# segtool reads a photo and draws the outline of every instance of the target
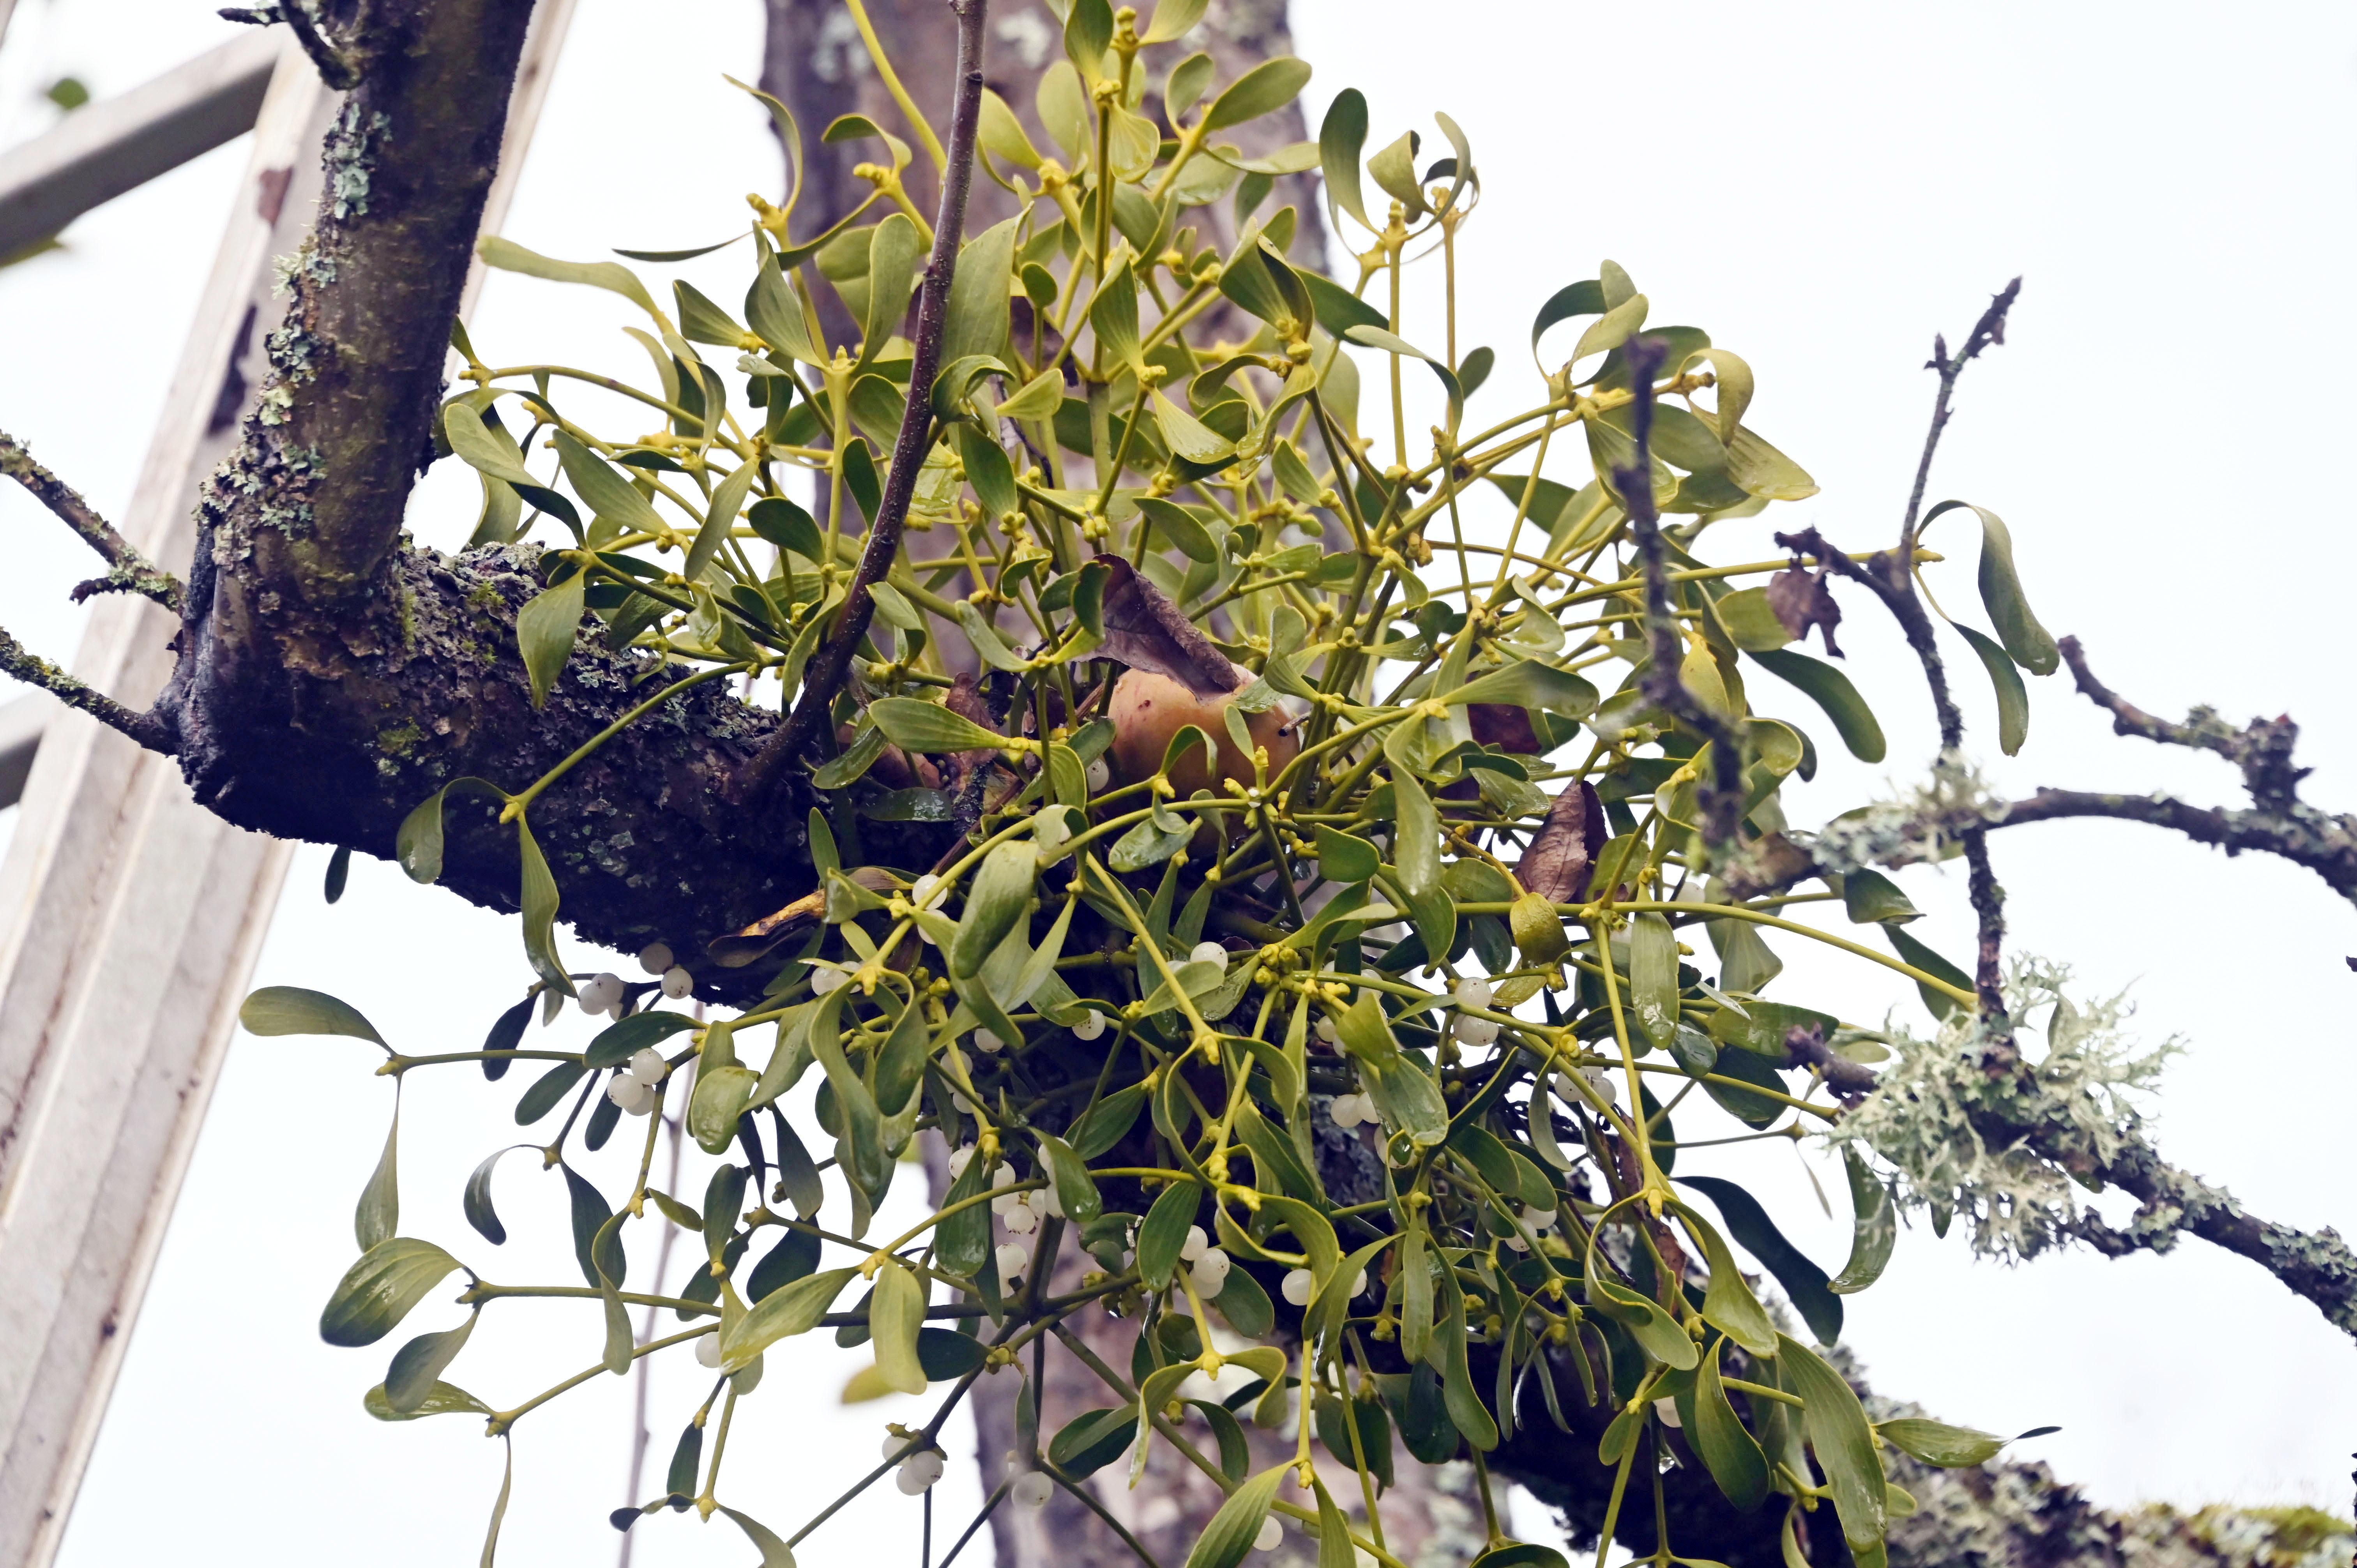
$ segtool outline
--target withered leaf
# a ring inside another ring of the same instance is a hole
[[[1537,893],[1555,904],[1577,903],[1586,897],[1595,858],[1609,838],[1602,801],[1593,785],[1584,780],[1559,792],[1544,822],[1523,854],[1515,873],[1525,890]]]
[[[801,931],[823,914],[827,900],[823,886],[757,920],[736,932],[711,940],[705,950],[723,968],[740,968],[749,964]],[[864,865],[852,868],[847,875],[856,885],[879,895],[890,892],[897,885],[891,874],[877,866]]]
[[[1251,679],[1177,608],[1163,592],[1118,554],[1100,553],[1094,558],[1109,571],[1102,599],[1105,640],[1099,652],[1131,668],[1163,674],[1181,682],[1198,696],[1207,698],[1243,688]]]
[[[1535,734],[1527,709],[1515,704],[1478,703],[1467,704],[1472,736],[1478,745],[1500,746],[1510,753],[1536,756],[1544,750]]]
[[[1820,628],[1825,650],[1834,657],[1843,657],[1834,635],[1842,615],[1827,584],[1828,573],[1821,571],[1813,575],[1796,564],[1771,578],[1766,589],[1769,605],[1786,632],[1797,641],[1804,642],[1811,626]]]

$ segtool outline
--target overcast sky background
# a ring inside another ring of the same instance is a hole
[[[2357,800],[2357,727],[2348,705],[2349,447],[2341,370],[2357,353],[2351,291],[2357,17],[2346,5],[2035,5],[1628,8],[1294,0],[1312,120],[1343,84],[1368,93],[1377,145],[1444,109],[1469,134],[1487,196],[1464,241],[1459,341],[1499,349],[1477,424],[1535,395],[1527,326],[1539,300],[1612,256],[1652,298],[1652,321],[1699,323],[1759,373],[1750,423],[1813,472],[1824,493],[1713,536],[1715,559],[1765,558],[1772,531],[1813,521],[1854,549],[1891,538],[1929,407],[1931,333],[1958,338],[2007,277],[2027,276],[2008,341],[1969,374],[1933,486],[2007,518],[2032,603],[2053,631],[2079,633],[2105,678],[2152,712],[2291,713],[2308,725],[2312,801]],[[358,1405],[399,1338],[458,1318],[430,1304],[382,1347],[337,1352],[316,1338],[316,1312],[350,1254],[350,1206],[375,1159],[393,1094],[360,1043],[241,1038],[233,1048],[63,1552],[70,1568],[139,1560],[451,1562],[476,1551],[499,1468],[470,1421],[379,1426]],[[1848,1338],[1880,1390],[1993,1431],[2061,1424],[2029,1450],[2104,1501],[2347,1503],[2357,1351],[2264,1273],[2201,1243],[2120,1263],[2073,1252],[2005,1271],[1914,1229],[1877,1288],[1850,1301]],[[2163,1152],[2287,1224],[2357,1224],[2346,1127],[2356,1084],[2351,910],[2305,873],[2202,851],[2132,826],[2059,825],[1998,835],[2016,949],[2069,960],[2088,996],[2130,990],[2146,1039],[2182,1038],[2155,1112]],[[759,70],[757,5],[584,0],[507,232],[556,256],[706,242],[740,224],[745,191],[775,189],[779,159],[758,112],[719,79]],[[0,272],[0,423],[111,512],[123,509],[244,158],[241,143],[84,218],[61,252]],[[256,982],[315,985],[352,1001],[404,1049],[468,1048],[528,980],[514,927],[364,861],[335,909],[319,902],[324,851],[299,854]],[[459,1069],[412,1079],[403,1122],[404,1220],[505,1283],[572,1277],[559,1183],[518,1157],[495,1189],[512,1240],[493,1251],[463,1226],[457,1196],[477,1159],[512,1137],[511,1097]],[[786,1531],[871,1462],[886,1420],[917,1419],[918,1401],[834,1406],[856,1358],[814,1337],[770,1356],[769,1380],[817,1396],[746,1405],[722,1488]],[[38,89],[65,71],[120,91],[227,35],[194,0],[23,0],[0,59],[0,146],[43,126]],[[627,1449],[629,1386],[602,1378],[518,1428],[508,1562],[604,1562]],[[2004,785],[2170,789],[2232,804],[2232,771],[2115,737],[2060,679],[2034,683],[2032,736],[2019,759],[1996,756],[1991,706],[1968,660],[1960,671],[1977,754]],[[1853,594],[1843,641],[1892,739],[1882,768],[1851,763],[1806,701],[1757,676],[1752,702],[1813,729],[1827,764],[1791,812],[1807,826],[1929,761],[1931,722],[1899,638]],[[475,341],[494,363],[547,358],[642,375],[619,301],[495,275],[476,315]],[[595,1311],[562,1304],[491,1314],[452,1377],[502,1404],[595,1359]],[[0,624],[51,656],[72,650],[80,547],[11,488],[0,506],[16,568],[0,584]],[[1803,1249],[1837,1268],[1847,1225],[1819,1217],[1799,1157],[1776,1146],[1692,1164],[1753,1180]],[[850,1564],[915,1550],[915,1510],[887,1487],[799,1550],[805,1565]],[[1924,1025],[1911,994],[1783,944],[1782,996],[1837,996],[1846,1017]],[[1910,929],[1955,958],[1970,950],[1961,877],[1918,870],[1903,879],[1928,918]],[[742,1540],[666,1517],[641,1527],[641,1563],[743,1562]],[[472,525],[472,480],[437,469],[412,510],[420,541],[453,547]],[[656,1380],[651,1492],[694,1384],[677,1371]],[[1973,607],[1967,534],[1946,521],[1930,542],[1959,554],[1932,579],[1952,612]],[[1439,345],[1437,267],[1413,277],[1405,336]],[[947,1529],[980,1494],[963,1447],[937,1495]],[[725,302],[743,292],[733,251],[685,270]],[[622,1138],[591,1169],[623,1186]],[[1838,1165],[1807,1154],[1838,1205]]]

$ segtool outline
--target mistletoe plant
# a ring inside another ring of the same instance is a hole
[[[992,1486],[984,1512],[1069,1489],[1167,1444],[1226,1494],[1189,1568],[1228,1568],[1295,1527],[1327,1567],[1401,1562],[1387,1546],[1380,1495],[1401,1460],[1487,1462],[1523,1429],[1602,1408],[1608,1544],[1627,1514],[1661,1520],[1673,1455],[1798,1561],[1882,1563],[1889,1521],[1912,1506],[1883,1459],[1978,1465],[2001,1440],[1913,1418],[1876,1423],[1820,1348],[1889,1258],[1902,1205],[2018,1251],[2079,1235],[2121,1250],[2189,1229],[2257,1257],[2348,1326],[2353,1271],[2338,1241],[2270,1228],[2159,1161],[2142,1140],[2107,1015],[2072,1011],[2050,969],[2009,983],[1987,837],[2008,822],[2161,806],[2098,796],[1994,800],[1972,773],[1931,614],[1923,531],[1949,512],[1979,530],[1976,588],[1993,633],[1950,622],[1995,686],[2005,752],[2024,741],[2024,682],[2065,657],[2029,609],[1998,517],[1913,494],[1894,548],[1857,557],[1804,530],[1770,560],[1711,561],[1713,527],[1815,492],[1807,472],[1748,424],[1754,370],[1696,328],[1651,326],[1652,302],[1610,262],[1538,306],[1524,407],[1476,417],[1499,359],[1455,342],[1459,242],[1483,188],[1464,133],[1431,163],[1412,131],[1368,156],[1364,99],[1337,94],[1316,142],[1248,159],[1222,134],[1292,102],[1311,72],[1281,58],[1221,85],[1200,53],[1149,84],[1138,51],[1190,29],[1204,5],[1166,0],[1152,22],[1076,0],[1036,106],[1047,150],[981,81],[982,0],[963,0],[959,86],[931,219],[905,193],[911,147],[858,116],[823,134],[876,145],[866,202],[823,233],[757,198],[740,312],[678,282],[669,309],[622,263],[565,263],[489,240],[491,265],[619,293],[643,312],[644,385],[552,364],[488,366],[457,333],[467,387],[441,407],[439,443],[481,477],[478,553],[536,563],[544,585],[515,620],[533,696],[597,678],[642,693],[616,722],[535,779],[454,779],[409,816],[398,851],[411,876],[436,879],[447,814],[490,811],[514,832],[531,989],[473,1052],[388,1056],[382,1072],[547,1063],[515,1106],[569,1187],[580,1283],[500,1284],[438,1243],[401,1234],[392,1142],[356,1215],[361,1249],[321,1318],[331,1344],[379,1343],[457,1272],[465,1318],[404,1344],[367,1403],[382,1419],[471,1412],[503,1439],[569,1389],[666,1353],[710,1369],[661,1492],[617,1516],[725,1512],[776,1568],[842,1501],[780,1536],[770,1480],[724,1465],[770,1347],[825,1326],[868,1359],[859,1388],[944,1395],[858,1484],[932,1485],[942,1423],[980,1378],[1036,1379],[1046,1356],[1076,1355],[1104,1385],[1103,1406],[1050,1432],[1023,1397],[1017,1473]],[[721,681],[778,708],[729,790],[746,818],[808,832],[809,892],[740,930],[651,943],[643,981],[569,971],[555,929],[564,886],[535,841],[559,780],[631,728],[694,723],[683,693]],[[1928,787],[1797,832],[1781,802],[1829,742],[1882,761],[1878,722],[1834,658],[1839,579],[1887,607],[1926,675],[1944,746]],[[1737,1183],[1692,1174],[1674,1118],[1706,1099],[1762,1141],[1834,1135],[1856,1211],[1854,1251],[1828,1279]],[[2144,732],[2242,761],[2260,809],[2213,816],[2219,841],[2330,858],[2341,823],[2296,802],[2287,735],[2150,720],[2097,685],[2072,649],[2081,684]],[[583,1372],[500,1406],[447,1381],[482,1312],[533,1296],[582,1300]],[[1943,1026],[1928,1041],[1769,992],[1792,940],[1908,977]],[[1982,942],[1971,973],[1905,932],[1917,912],[1878,865],[1965,857]],[[1287,259],[1301,213],[1269,203],[1279,176],[1322,171],[1329,221],[1366,246],[1337,279]],[[251,1029],[378,1036],[349,1005],[277,988],[248,1002]],[[625,1289],[631,1243],[667,1225],[695,1239],[704,1258],[676,1296]],[[873,1220],[923,1133],[954,1152],[920,1221],[886,1236]],[[700,1194],[650,1185],[666,1117],[716,1161]],[[1939,373],[1932,449],[1963,366],[2002,338],[2008,287]],[[568,996],[608,1022],[580,1051],[523,1045]],[[2064,1176],[2147,1200],[2135,1235],[2080,1211]],[[587,383],[631,400],[652,429],[590,428],[566,392]],[[1403,317],[1404,268],[1437,256],[1447,320]],[[1129,1365],[1108,1365],[1072,1331],[1083,1313],[1136,1325]],[[1012,192],[1020,216],[962,239],[975,172]],[[1445,418],[1412,442],[1402,379],[1436,380]],[[492,1155],[466,1187],[467,1218],[496,1246]],[[1286,1462],[1253,1474],[1243,1423],[1294,1433]],[[1731,1240],[1774,1275],[1799,1324],[1755,1294]],[[1559,1562],[1497,1528],[1485,1563]],[[1463,512],[1501,494],[1512,523],[1479,542]],[[2055,1008],[2043,1058],[2022,1048],[2030,998]],[[816,1148],[780,1108],[814,1079]],[[1242,231],[1222,254],[1199,239],[1218,201]],[[1808,902],[1838,904],[1854,937],[1792,918]],[[675,1312],[675,1331],[638,1343],[630,1307]],[[800,128],[768,100],[797,168]],[[1687,1561],[1657,1526],[1650,1561]]]

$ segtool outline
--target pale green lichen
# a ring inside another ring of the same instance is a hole
[[[2062,966],[2026,956],[2013,961],[2004,986],[2016,1046],[2023,1050],[2025,1070],[1991,1072],[1983,1065],[1997,1042],[1980,1015],[1959,1008],[1929,1040],[1895,1026],[1885,1031],[1895,1056],[1873,1093],[1826,1135],[1831,1143],[1857,1144],[1897,1170],[1900,1202],[1932,1214],[1943,1230],[1949,1218],[1963,1218],[1976,1252],[2007,1262],[2028,1258],[2071,1239],[2079,1223],[2072,1176],[2016,1140],[1994,1144],[1982,1131],[1986,1126],[2049,1129],[2102,1167],[2139,1131],[2143,1119],[2129,1096],[2151,1090],[2176,1041],[2141,1051],[2123,1029],[2130,1011],[2122,996],[2076,1004],[2063,992],[2071,972]],[[2026,1036],[2041,1031],[2045,1053],[2031,1062]]]
[[[1899,866],[1945,858],[1960,832],[2003,820],[2007,802],[1990,789],[1976,766],[1956,751],[1943,752],[1925,780],[1897,795],[1835,819],[1817,833],[1810,844],[1817,865],[1828,871],[1846,872],[1874,865]]]
[[[363,119],[358,98],[348,100],[327,138],[324,152],[328,190],[333,217],[339,221],[369,211],[372,156],[378,142],[391,127],[387,114],[376,111]]]

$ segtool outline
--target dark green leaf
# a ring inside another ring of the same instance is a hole
[[[1691,1176],[1680,1178],[1683,1184],[1703,1192],[1718,1208],[1730,1236],[1770,1272],[1821,1343],[1832,1344],[1838,1338],[1843,1322],[1842,1301],[1829,1290],[1825,1273],[1787,1241],[1759,1201],[1739,1185],[1723,1178]]]
[[[1203,1190],[1190,1182],[1173,1182],[1156,1198],[1140,1228],[1135,1255],[1140,1276],[1152,1290],[1160,1291],[1168,1287],[1189,1227],[1193,1225]]]
[[[1837,1294],[1856,1294],[1868,1288],[1880,1276],[1894,1249],[1896,1230],[1894,1211],[1888,1190],[1871,1173],[1855,1144],[1843,1145],[1843,1157],[1855,1215],[1852,1251],[1844,1270],[1828,1283],[1828,1289]]]
[[[1884,759],[1888,746],[1877,719],[1847,677],[1830,664],[1790,650],[1769,651],[1751,650],[1749,657],[1812,699],[1834,723],[1846,747],[1862,761],[1877,764]]]
[[[447,1274],[461,1265],[438,1245],[410,1238],[393,1238],[371,1248],[344,1274],[321,1316],[320,1336],[328,1344],[355,1348],[375,1342],[393,1329]]]
[[[789,1227],[780,1240],[757,1264],[746,1281],[745,1293],[748,1302],[757,1304],[779,1289],[814,1273],[821,1252],[821,1240],[814,1232]]]
[[[516,1104],[514,1117],[517,1126],[529,1126],[544,1118],[567,1093],[581,1080],[587,1069],[578,1061],[559,1061],[526,1090]]]
[[[570,1221],[577,1264],[588,1284],[595,1289],[600,1283],[595,1248],[600,1232],[613,1213],[597,1188],[568,1165],[560,1165],[567,1184]]]
[[[439,1383],[440,1376],[465,1346],[479,1317],[479,1309],[456,1329],[413,1337],[394,1356],[382,1386],[388,1407],[403,1416],[424,1413],[423,1407],[436,1388],[448,1386]]]
[[[2015,661],[2004,649],[1975,629],[1959,625],[1954,628],[1966,639],[1989,674],[1998,710],[2000,747],[2007,756],[2017,755],[2026,740],[2029,720],[2029,701],[2026,688]]]
[[[1857,1395],[1841,1375],[1806,1347],[1781,1335],[1778,1365],[1786,1388],[1804,1400],[1803,1423],[1810,1445],[1825,1475],[1845,1537],[1854,1553],[1868,1550],[1879,1552],[1887,1527],[1886,1478],[1875,1450],[1873,1434]]]
[[[469,1224],[493,1244],[504,1244],[506,1232],[493,1208],[490,1194],[490,1180],[497,1163],[503,1155],[515,1149],[535,1147],[529,1144],[518,1144],[494,1152],[476,1167],[465,1187],[462,1201],[463,1211]]]
[[[634,1014],[608,1026],[593,1038],[585,1055],[585,1065],[593,1069],[619,1067],[628,1063],[640,1048],[658,1046],[674,1035],[694,1030],[698,1026],[692,1016],[683,1014],[654,1011]]]
[[[1718,1368],[1719,1349],[1716,1345],[1703,1357],[1693,1402],[1695,1416],[1688,1436],[1720,1489],[1739,1509],[1749,1512],[1758,1508],[1767,1496],[1770,1477],[1767,1462],[1760,1445],[1737,1417],[1727,1396]]]

